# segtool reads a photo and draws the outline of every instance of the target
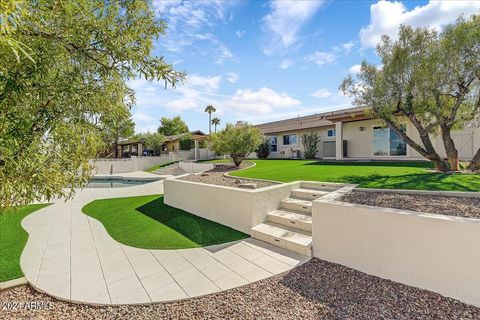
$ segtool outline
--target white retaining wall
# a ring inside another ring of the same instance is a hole
[[[158,164],[164,164],[173,161],[178,161],[191,158],[193,155],[193,151],[182,151],[180,152],[170,152],[167,156],[167,154],[159,156],[133,156],[130,158],[111,158],[99,159],[95,161],[95,174],[110,174],[111,167],[113,164],[113,173],[126,173],[130,172],[141,171]]]
[[[214,169],[215,165],[214,163],[199,163],[191,161],[187,162],[182,161],[179,163],[179,167],[188,173],[198,173]]]
[[[281,200],[288,198],[292,189],[298,188],[301,182],[297,182],[286,184],[281,184],[253,190],[250,190],[206,184],[192,182],[172,179],[166,179],[164,182],[164,198],[165,204],[181,209],[198,216],[214,221],[245,233],[249,234],[252,227],[264,222],[266,217],[266,213],[278,209]]]
[[[454,298],[480,307],[480,220],[430,214],[345,203],[327,199],[320,199],[313,202],[313,255],[318,258],[350,267],[372,275],[437,292],[445,296]]]

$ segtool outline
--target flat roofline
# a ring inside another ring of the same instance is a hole
[[[320,117],[325,118],[320,120],[330,120],[327,118],[332,117],[334,117],[343,115],[348,114],[355,114],[361,112],[363,112],[368,108],[364,107],[352,107],[350,108],[349,108],[314,114],[310,115],[302,116],[280,120],[263,123],[255,125],[256,126],[266,126],[270,125],[286,123],[298,120],[311,119],[311,118]],[[324,125],[327,126],[329,125]]]

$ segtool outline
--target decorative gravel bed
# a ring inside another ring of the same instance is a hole
[[[434,293],[371,276],[346,267],[316,259],[310,261],[288,272],[249,285],[202,297],[164,304],[156,304],[141,306],[121,306],[99,307],[67,303],[38,292],[28,286],[0,292],[0,302],[4,308],[0,313],[4,319],[137,319],[299,319],[480,319],[480,309]],[[4,307],[13,302],[32,302],[40,302],[52,308],[48,310],[28,310],[24,308],[11,309]]]
[[[461,197],[441,196],[433,195],[407,194],[358,191],[355,190],[344,195],[339,201],[368,205],[400,209],[455,216],[469,218],[480,218],[480,198],[468,197]]]
[[[247,188],[253,189],[265,187],[277,184],[278,183],[262,180],[244,179],[233,177],[224,176],[226,172],[227,173],[236,170],[242,169],[248,167],[252,165],[251,163],[242,163],[239,168],[235,167],[233,163],[222,163],[218,164],[217,163],[215,168],[206,172],[203,174],[192,174],[179,179],[182,180],[202,183],[225,186],[232,187],[241,187],[242,185]]]

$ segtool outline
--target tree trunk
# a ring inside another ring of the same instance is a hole
[[[476,153],[470,163],[468,169],[474,171],[480,171],[480,149],[478,149]]]
[[[243,158],[241,157],[235,156],[231,156],[236,167],[239,167],[241,163],[243,160]]]
[[[451,171],[458,171],[460,170],[460,166],[458,154],[458,150],[457,150],[454,142],[451,136],[451,125],[441,124],[441,128],[442,138],[444,145],[450,168]]]
[[[209,135],[211,135],[211,112],[209,112]]]
[[[438,154],[434,148],[427,131],[420,124],[415,117],[408,117],[417,129],[418,133],[419,131],[420,138],[424,147],[423,147],[414,141],[404,132],[392,122],[385,118],[382,119],[387,123],[387,125],[391,128],[412,148],[418,152],[421,155],[432,162],[436,170],[443,172],[447,172],[449,169],[447,164]]]

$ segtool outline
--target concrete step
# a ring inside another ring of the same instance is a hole
[[[324,183],[320,182],[302,182],[301,184],[301,188],[306,189],[317,190],[331,192],[336,190],[340,188],[340,186],[333,184]]]
[[[251,229],[251,236],[256,239],[270,243],[276,246],[282,247],[288,250],[308,256],[311,256],[312,241],[311,232],[304,231],[299,229],[287,227],[286,226],[270,222],[266,222],[256,226]]]
[[[299,211],[299,212],[311,214],[312,212],[312,203],[311,201],[295,198],[290,197],[281,201],[281,208],[294,211]]]
[[[311,189],[300,188],[292,190],[292,196],[299,199],[308,200],[314,200],[325,195],[329,193],[328,191],[317,190]]]
[[[274,223],[290,227],[292,227],[311,232],[312,230],[312,219],[311,215],[299,212],[288,210],[282,210],[280,209],[267,213],[267,220]]]

